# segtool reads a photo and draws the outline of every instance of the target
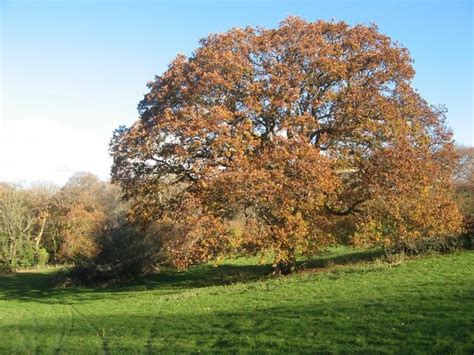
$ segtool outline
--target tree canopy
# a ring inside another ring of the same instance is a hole
[[[113,181],[119,183],[131,205],[130,218],[141,224],[159,223],[165,248],[175,264],[183,267],[232,254],[271,254],[278,272],[288,273],[298,253],[310,255],[335,242],[371,243],[388,247],[412,246],[424,238],[444,238],[460,230],[461,217],[452,197],[452,176],[456,163],[451,134],[444,124],[445,109],[430,106],[410,85],[415,72],[408,51],[378,31],[376,26],[357,25],[352,27],[343,22],[307,22],[300,18],[291,17],[284,20],[277,29],[253,28],[235,28],[225,33],[208,35],[190,57],[178,55],[164,73],[148,84],[149,91],[139,105],[140,119],[130,127],[120,127],[115,131],[111,144]],[[241,222],[237,229],[230,222],[237,216]]]

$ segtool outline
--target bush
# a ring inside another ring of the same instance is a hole
[[[460,239],[461,246],[467,249],[473,249],[474,247],[474,217],[470,217],[472,218],[466,218],[464,232],[461,236]]]
[[[46,264],[49,260],[49,254],[46,249],[42,248],[41,247],[36,255],[36,261],[37,265],[41,266],[45,266]]]
[[[61,278],[57,280],[56,285],[64,285],[63,279],[68,278],[68,285],[81,284],[106,286],[113,283],[129,280],[146,274],[154,271],[166,261],[165,257],[161,250],[161,248],[159,228],[149,228],[147,231],[141,232],[133,226],[129,225],[113,229],[107,232],[99,241],[101,248],[101,252],[95,257],[84,261]]]
[[[401,252],[410,255],[416,255],[425,253],[436,252],[447,252],[455,250],[463,246],[463,244],[461,236],[451,236],[447,237],[426,237],[418,238],[414,240],[399,240],[398,243],[389,248],[386,249],[388,253],[392,254]]]
[[[19,249],[17,261],[17,265],[15,266],[24,267],[29,267],[35,265],[36,261],[34,248],[32,243],[24,243]]]
[[[3,273],[9,273],[13,272],[13,271],[10,264],[1,260],[0,261],[0,274]]]

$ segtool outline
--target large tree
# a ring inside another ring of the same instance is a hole
[[[336,240],[352,238],[390,246],[401,245],[425,237],[443,237],[459,231],[460,217],[452,198],[452,173],[455,163],[451,134],[444,126],[444,110],[429,106],[411,86],[414,73],[408,51],[381,34],[376,27],[320,21],[309,23],[299,18],[289,17],[277,29],[245,28],[208,36],[190,57],[179,55],[173,61],[166,72],[148,84],[149,91],[139,105],[140,119],[130,127],[121,127],[115,131],[111,144],[113,180],[120,184],[131,203],[131,219],[145,225],[157,221],[162,225],[163,240],[168,253],[179,267],[210,260],[229,253],[272,254],[278,272],[289,272],[297,253],[312,254]],[[229,222],[238,213],[242,222],[240,229],[230,228]]]

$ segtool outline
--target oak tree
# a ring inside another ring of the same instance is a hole
[[[341,240],[390,246],[410,245],[425,237],[445,238],[460,229],[460,216],[452,197],[452,175],[455,159],[451,134],[444,124],[445,110],[429,105],[410,85],[415,72],[408,51],[378,31],[375,25],[350,26],[343,22],[310,22],[290,16],[275,29],[255,28],[235,28],[225,33],[208,35],[190,57],[178,55],[164,73],[148,84],[149,91],[139,105],[140,119],[130,127],[120,127],[115,132],[111,142],[113,180],[120,184],[131,203],[130,219],[141,224],[160,223],[164,247],[176,265],[183,267],[235,253],[273,255],[276,272],[289,273],[297,254],[314,254],[326,246]],[[237,230],[229,223],[237,215],[241,216],[241,225]]]

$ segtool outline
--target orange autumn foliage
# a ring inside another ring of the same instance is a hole
[[[99,251],[99,246],[97,242],[106,225],[106,207],[103,201],[103,196],[106,191],[107,185],[99,180],[97,177],[89,173],[75,173],[68,181],[59,192],[55,198],[54,217],[58,225],[59,247],[57,254],[58,260],[75,262],[93,258]]]
[[[288,273],[298,253],[312,255],[322,248],[341,239],[383,245],[393,245],[428,236],[445,237],[459,231],[461,217],[451,197],[453,171],[455,163],[451,134],[444,124],[444,111],[428,105],[410,85],[414,74],[409,53],[373,26],[350,26],[345,23],[309,22],[291,16],[283,21],[277,29],[245,28],[207,36],[191,57],[177,56],[165,73],[149,83],[149,91],[139,106],[140,120],[131,126],[117,129],[111,142],[113,180],[121,185],[131,204],[130,219],[144,225],[157,221],[163,225],[163,238],[166,250],[176,265],[183,267],[233,253],[272,254],[277,272]],[[237,213],[242,216],[241,231],[232,230],[229,223]]]

